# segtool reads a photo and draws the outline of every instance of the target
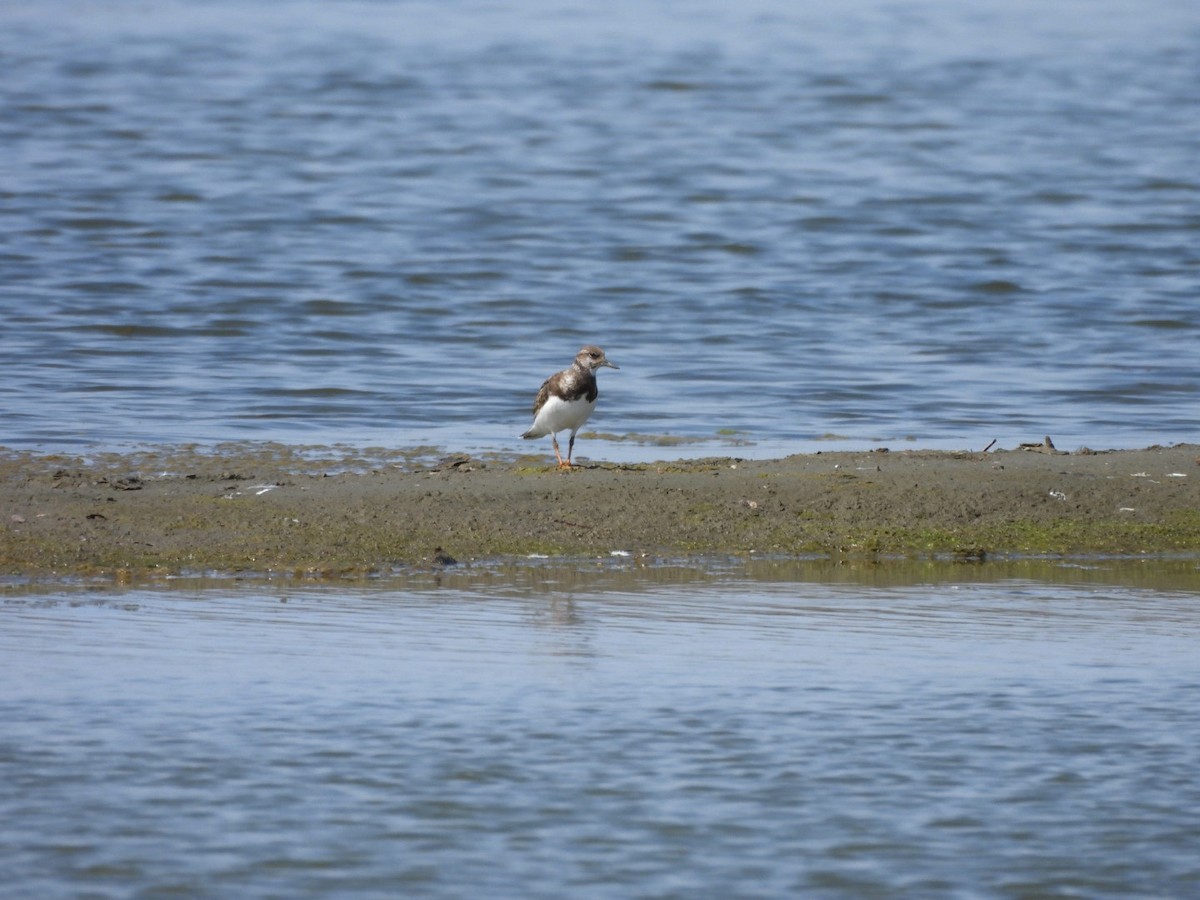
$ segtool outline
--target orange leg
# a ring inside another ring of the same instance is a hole
[[[558,466],[559,469],[572,469],[573,465],[570,458],[573,448],[574,438],[572,436],[568,449],[568,455],[566,461],[562,458],[557,440],[556,435],[552,434],[552,443],[555,453]]]

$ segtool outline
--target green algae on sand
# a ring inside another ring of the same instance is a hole
[[[1188,445],[1095,453],[872,451],[805,454],[767,461],[719,457],[637,465],[585,464],[573,472],[558,472],[532,458],[473,457],[425,448],[409,450],[291,447],[278,444],[227,444],[211,448],[181,446],[81,457],[0,450],[0,574],[62,577],[111,573],[370,572],[424,564],[440,546],[462,561],[538,556],[604,557],[613,552],[691,557],[755,553],[775,556],[980,558],[1001,555],[1200,555],[1200,448]]]

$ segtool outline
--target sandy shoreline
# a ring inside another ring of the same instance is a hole
[[[438,546],[460,561],[546,556],[607,557],[616,551],[633,557],[768,554],[778,557],[987,557],[1035,554],[1200,556],[1200,445],[1091,453],[882,451],[821,453],[752,461],[729,457],[634,465],[590,463],[570,473],[555,472],[543,455],[513,458],[436,457],[429,448],[406,451],[300,448],[271,444],[239,444],[201,449],[185,446],[87,458],[0,449],[0,574],[56,577],[159,573],[370,573],[431,564]]]

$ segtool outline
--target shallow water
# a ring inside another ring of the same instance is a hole
[[[487,896],[554,897],[749,896],[878,897],[1189,896],[1198,880],[1200,736],[1197,589],[1157,589],[1100,568],[1063,568],[1059,584],[1006,577],[1002,567],[936,567],[925,581],[859,578],[774,581],[721,571],[579,572],[531,566],[523,574],[474,573],[474,587],[423,581],[321,585],[290,582],[96,590],[81,586],[8,586],[0,613],[0,838],[6,848],[6,884],[24,896]]]
[[[1200,414],[1195,346],[1200,317],[1196,88],[1200,13],[1191,1],[908,3],[602,3],[169,2],[86,5],[53,1],[0,7],[0,294],[5,444],[50,446],[251,439],[515,451],[537,386],[586,340],[603,344],[623,370],[604,374],[595,430],[627,439],[583,441],[580,453],[613,460],[697,452],[630,443],[630,434],[754,443],[739,454],[779,454],[835,443],[897,442],[976,449],[1053,436],[1060,447],[1128,447],[1190,439]]]

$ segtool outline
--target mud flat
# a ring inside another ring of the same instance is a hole
[[[0,575],[11,577],[133,577],[151,574],[301,574],[386,573],[414,567],[538,557],[698,558],[707,556],[760,555],[782,558],[986,558],[1042,555],[1200,557],[1200,445],[1063,454],[1047,449],[959,453],[912,450],[820,453],[753,461],[727,457],[632,465],[587,462],[571,472],[557,472],[542,456],[517,458],[445,456],[427,447],[404,451],[233,443],[214,447],[179,446],[85,457],[0,449]]]

